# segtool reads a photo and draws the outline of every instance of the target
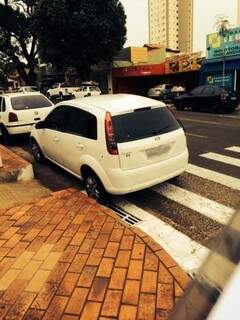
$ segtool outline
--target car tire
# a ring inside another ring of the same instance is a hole
[[[108,195],[102,183],[99,178],[92,170],[88,170],[84,175],[84,178],[83,176],[86,191],[89,197],[93,198],[93,199],[102,204],[107,204],[108,202]]]
[[[218,104],[214,104],[210,109],[210,112],[214,114],[216,114],[218,110]]]
[[[3,144],[7,146],[11,145],[12,143],[12,137],[8,132],[6,128],[2,125],[1,124],[0,128],[2,139]]]
[[[45,159],[45,158],[41,150],[41,149],[35,139],[31,139],[31,147],[32,153],[36,162],[41,163],[43,163]]]

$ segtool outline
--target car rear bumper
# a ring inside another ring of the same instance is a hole
[[[31,124],[20,125],[10,126],[6,126],[7,130],[10,135],[16,135],[21,134],[30,133],[33,125],[35,124],[33,123]]]
[[[125,171],[120,169],[114,169],[108,172],[109,180],[111,184],[105,186],[107,191],[112,194],[124,194],[133,192],[141,190],[152,186],[170,179],[179,175],[184,172],[186,167],[188,163],[188,158],[189,156],[187,148],[183,153],[171,159],[166,160],[143,168],[139,168]]]

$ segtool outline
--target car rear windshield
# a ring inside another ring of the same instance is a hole
[[[115,116],[112,118],[115,131],[116,142],[120,143],[132,141],[147,138],[149,137],[167,133],[176,130],[180,128],[179,124],[170,111],[165,107],[161,107],[152,109],[150,108],[137,109],[133,112]]]
[[[35,109],[39,108],[43,108],[52,106],[51,102],[45,97],[40,95],[31,95],[27,96],[20,96],[11,98],[12,109],[16,110]]]

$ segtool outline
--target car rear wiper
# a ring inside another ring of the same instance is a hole
[[[163,130],[167,129],[169,126],[164,126],[166,127],[163,127],[157,130],[152,131],[152,135],[154,136],[155,135],[161,134]]]

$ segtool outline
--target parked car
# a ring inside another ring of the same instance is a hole
[[[76,90],[72,95],[72,98],[81,98],[91,96],[97,96],[101,94],[101,91],[98,85],[98,83],[90,81],[91,82],[83,82],[81,86],[78,88]]]
[[[76,89],[77,91],[77,87],[71,87],[69,86],[65,83],[55,83],[52,87],[47,90],[46,95],[49,99],[56,98],[61,99],[59,100],[63,100],[66,98],[71,98],[73,94],[75,94]]]
[[[190,92],[179,96],[174,99],[175,106],[177,110],[183,110],[186,108],[190,108],[195,111],[201,110],[205,110],[214,113],[220,111],[233,112],[238,104],[238,100],[236,94],[232,93],[228,93],[226,90],[219,86],[213,85],[204,85],[195,88]]]
[[[32,125],[39,121],[43,119],[53,106],[53,103],[42,94],[34,93],[5,93],[0,96],[0,129],[2,137],[4,143],[7,144],[11,143],[12,136],[25,133],[30,133]]]
[[[159,84],[152,88],[148,91],[148,97],[158,99],[166,100],[170,100],[174,98],[174,94],[172,91],[172,90],[174,86],[171,84]]]
[[[160,84],[152,88],[148,91],[148,96],[152,98],[157,98],[163,100],[173,100],[175,96],[178,96],[186,92],[185,88],[183,86],[179,86],[170,84]]]
[[[40,93],[40,91],[38,87],[36,86],[21,86],[23,87],[19,87],[17,91],[18,92],[27,93],[31,92]]]
[[[124,194],[143,189],[180,175],[185,169],[188,162],[188,151],[184,131],[181,125],[167,108],[164,103],[151,99],[135,95],[122,94],[104,95],[71,100],[57,104],[54,109],[45,119],[34,126],[31,133],[31,149],[37,162],[47,158],[74,175],[84,180],[87,193],[91,197],[99,201],[105,201],[107,193],[116,194]]]

